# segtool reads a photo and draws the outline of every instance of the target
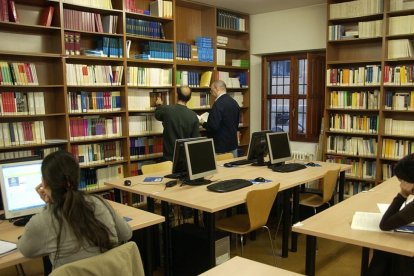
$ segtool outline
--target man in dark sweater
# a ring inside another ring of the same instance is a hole
[[[163,159],[172,161],[173,159],[175,140],[178,139],[199,137],[199,122],[196,113],[186,107],[186,103],[191,99],[191,89],[187,86],[183,86],[177,90],[177,104],[171,105],[163,105],[161,98],[157,98],[156,104],[155,117],[158,120],[163,122],[164,131],[163,132]]]
[[[215,100],[206,122],[200,119],[200,123],[207,131],[207,136],[213,138],[216,153],[220,154],[230,152],[232,152],[235,157],[237,156],[237,150],[238,142],[237,133],[240,115],[240,108],[237,103],[233,98],[226,94],[226,84],[221,80],[215,80],[211,86],[211,93]]]
[[[400,182],[400,191],[396,196],[383,216],[380,225],[380,230],[389,231],[414,222],[414,201],[412,201],[406,205],[403,209],[400,209],[410,195],[414,195],[414,153],[406,156],[398,162],[394,170],[395,174],[398,178]],[[390,275],[408,275],[414,275],[414,258],[399,255],[374,249],[374,252],[367,275],[371,276]]]

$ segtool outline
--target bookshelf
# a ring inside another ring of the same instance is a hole
[[[162,156],[162,129],[159,122],[154,120],[155,99],[159,95],[167,105],[177,102],[175,91],[184,83],[192,87],[194,99],[190,107],[199,114],[209,111],[213,102],[209,94],[211,81],[220,78],[226,78],[229,93],[242,105],[242,122],[239,129],[241,149],[246,150],[250,136],[249,43],[249,16],[203,4],[180,0],[163,1],[137,0],[88,1],[72,0],[14,0],[16,15],[0,13],[0,68],[1,72],[0,89],[1,100],[0,131],[0,157],[2,161],[30,156],[42,157],[52,151],[62,148],[70,151],[80,159],[84,186],[93,191],[101,191],[98,178],[106,177],[104,173],[113,173],[122,177],[137,174],[144,162],[153,162]],[[218,56],[219,51],[226,56],[219,63]],[[11,69],[18,73],[14,81]],[[184,55],[183,49],[190,53]]]
[[[397,161],[405,155],[413,152],[413,140],[410,131],[413,122],[414,99],[411,103],[411,94],[414,87],[411,77],[411,69],[413,64],[411,40],[414,32],[410,28],[414,7],[411,2],[399,0],[343,1],[329,0],[328,4],[327,39],[327,66],[324,123],[324,160],[352,164],[353,168],[346,176],[349,195],[371,188],[392,176],[392,170]]]

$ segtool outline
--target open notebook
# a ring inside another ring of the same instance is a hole
[[[0,256],[7,254],[11,252],[17,248],[17,245],[14,243],[6,241],[0,240]]]
[[[379,225],[383,215],[383,213],[358,212],[355,212],[354,216],[352,221],[351,228],[356,230],[377,231],[382,231],[379,227]],[[410,224],[395,229],[396,232],[399,232],[414,233],[414,223],[410,223]]]

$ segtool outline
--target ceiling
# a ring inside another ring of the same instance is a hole
[[[325,0],[193,0],[193,2],[197,2],[211,5],[232,10],[250,14],[256,14],[295,8],[325,3],[328,2]]]

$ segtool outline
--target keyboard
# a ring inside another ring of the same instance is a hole
[[[245,165],[254,163],[257,160],[253,160],[241,159],[242,160],[238,160],[226,163],[227,164],[229,164],[235,166]]]
[[[277,166],[272,166],[271,169],[276,172],[280,172],[283,173],[296,171],[301,170],[307,168],[304,164],[296,163],[288,163],[286,164],[285,164]]]
[[[233,179],[229,180],[226,180],[218,182],[212,184],[207,186],[207,189],[211,191],[222,193],[224,192],[228,192],[236,190],[252,185],[253,184],[249,181],[244,179]]]

